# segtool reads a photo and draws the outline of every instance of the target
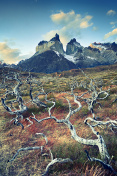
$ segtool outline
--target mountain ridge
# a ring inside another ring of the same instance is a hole
[[[80,67],[80,68],[84,68],[93,67],[101,65],[110,65],[116,63],[117,63],[117,45],[115,42],[111,43],[99,43],[93,42],[95,43],[90,44],[90,46],[86,47],[81,46],[81,44],[77,42],[75,38],[71,39],[68,43],[66,47],[66,51],[64,51],[63,46],[61,42],[58,34],[57,34],[49,41],[40,41],[36,47],[36,53],[30,58],[24,61],[20,61],[15,68],[17,69],[21,69],[23,71],[28,71],[39,72],[48,73],[59,72],[67,70],[76,69]]]

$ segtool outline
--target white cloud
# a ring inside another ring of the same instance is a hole
[[[110,22],[110,23],[112,26],[112,28],[115,28],[115,25],[117,22]]]
[[[77,16],[73,10],[67,13],[65,13],[61,11],[59,13],[53,14],[50,16],[51,20],[56,24],[58,24],[63,25],[63,26],[68,24],[69,23],[73,20],[74,21],[77,17],[77,19],[81,17],[80,14],[77,14]]]
[[[117,28],[112,31],[106,34],[105,33],[104,39],[106,39],[112,36],[117,35]]]
[[[87,28],[93,25],[93,23],[90,23],[90,25],[87,21],[83,21],[82,23],[81,21],[80,28]]]
[[[59,13],[55,14],[54,14],[50,16],[52,21],[56,24],[57,24],[63,27],[64,26],[66,26],[68,28],[86,28],[94,24],[92,23],[90,23],[90,21],[93,17],[89,15],[85,16],[84,18],[79,14],[75,14],[75,13],[73,10],[67,13],[65,13],[61,11]]]
[[[87,28],[93,25],[94,24],[90,22],[93,17],[94,16],[87,15],[83,17],[82,18],[81,14],[75,14],[75,13],[73,10],[67,13],[65,13],[62,11],[58,12],[60,13],[52,14],[50,17],[52,21],[56,24],[59,29],[57,30],[53,30],[45,34],[43,37],[47,40],[51,39],[55,34],[56,33],[58,33],[60,36],[61,42],[65,45],[71,38],[76,36],[79,37],[81,36],[81,32],[82,30]]]
[[[112,16],[116,14],[117,13],[113,10],[109,10],[107,13],[107,15]]]
[[[0,59],[2,59],[5,63],[9,64],[16,63],[25,58],[29,58],[27,57],[28,55],[23,56],[22,54],[22,56],[20,55],[21,53],[19,49],[14,49],[10,48],[6,42],[1,42],[0,45]]]

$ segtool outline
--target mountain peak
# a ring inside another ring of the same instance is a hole
[[[74,37],[73,40],[72,38],[68,44],[72,44],[77,41],[76,40]]]
[[[44,41],[44,40],[39,43],[37,47],[36,45],[36,51],[35,55],[37,55],[49,50],[51,50],[59,52],[60,54],[64,54],[63,46],[61,42],[60,41],[59,36],[56,32],[55,38],[54,36],[50,41]]]
[[[91,43],[90,46],[92,48],[98,48],[100,50],[104,49],[107,50],[114,50],[112,51],[117,52],[117,44],[115,42],[111,43],[99,43],[93,42],[95,43]]]
[[[55,37],[54,37],[49,41],[59,41],[60,42],[59,36],[56,32]]]
[[[80,43],[77,42],[75,38],[71,39],[69,43],[67,45],[66,50],[66,54],[71,55],[71,54],[75,54],[78,50],[81,50],[82,46],[81,47]]]

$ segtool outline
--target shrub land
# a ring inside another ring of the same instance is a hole
[[[60,73],[49,74],[19,73],[15,70],[7,70],[1,71],[0,97],[1,95],[0,112],[0,175],[5,176],[34,176],[38,175],[63,176],[89,176],[87,175],[96,176],[105,176],[116,175],[117,169],[117,90],[117,65],[105,66],[81,70],[72,70]]]

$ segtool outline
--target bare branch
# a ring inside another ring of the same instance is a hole
[[[88,151],[86,149],[85,151],[89,160],[92,161],[96,161],[100,163],[101,163],[101,164],[104,168],[105,169],[110,171],[110,173],[114,173],[116,176],[117,172],[115,172],[115,171],[110,164],[108,164],[99,159],[93,157],[93,158],[90,157]]]
[[[60,158],[56,158],[54,159],[47,165],[46,170],[44,173],[43,175],[42,173],[42,176],[46,176],[48,174],[50,167],[57,163],[64,163],[69,162],[73,163],[73,161],[72,160],[68,158],[64,159]]]
[[[107,125],[110,129],[110,127],[113,128],[117,128],[117,120],[113,120],[109,119],[108,121],[98,121],[94,119],[93,119],[90,117],[89,117],[85,119],[85,122],[89,120],[90,121],[93,123],[92,126],[92,127],[101,126],[106,126],[107,128]]]
[[[58,123],[64,123],[69,128],[73,139],[80,143],[87,145],[94,145],[92,146],[96,145],[99,149],[100,154],[103,161],[108,162],[110,158],[108,153],[107,150],[105,143],[101,135],[99,135],[99,133],[95,131],[93,127],[86,121],[85,122],[91,129],[93,133],[97,136],[97,139],[86,139],[79,137],[76,133],[75,127],[73,126],[69,120],[72,115],[80,110],[82,106],[80,102],[77,99],[77,95],[76,97],[73,93],[74,98],[74,102],[78,104],[78,108],[77,108],[74,110],[71,109],[71,104],[69,100],[67,98],[66,100],[68,101],[69,107],[69,112],[65,119],[62,119],[60,120],[55,117],[51,115],[51,110],[54,106],[56,104],[52,105],[49,109],[49,115],[51,116],[41,119],[42,120],[37,120],[35,117],[35,115],[32,119],[36,120],[39,123],[45,120],[53,119]],[[46,101],[48,101],[47,98],[46,96]]]
[[[20,75],[16,74],[15,74],[13,78],[15,81],[16,79],[17,84],[16,85],[13,89],[13,91],[9,91],[7,87],[7,91],[5,93],[5,98],[1,98],[2,104],[5,109],[10,113],[8,114],[15,115],[16,115],[16,118],[13,119],[15,120],[14,124],[21,125],[23,129],[23,125],[22,124],[18,122],[19,118],[23,118],[23,115],[22,115],[26,110],[27,112],[27,107],[25,106],[22,98],[20,94],[20,88],[22,85],[22,83],[18,76]],[[6,104],[7,96],[9,95],[14,95],[16,99],[17,100],[11,100],[9,103],[11,104],[11,108]],[[13,103],[18,103],[18,105],[19,109],[16,109],[13,105]],[[7,79],[12,79],[8,77],[7,77]]]
[[[46,93],[45,93],[43,88],[42,87],[41,92],[39,91],[35,97],[33,96],[32,91],[33,93],[33,88],[32,84],[37,84],[37,82],[34,80],[32,80],[32,78],[30,74],[29,75],[27,78],[27,84],[31,85],[30,86],[30,93],[29,94],[32,101],[32,103],[36,104],[38,106],[42,106],[46,108],[47,108],[47,106],[44,102],[40,101],[38,96],[41,95],[46,95]],[[40,82],[38,83],[40,87]]]
[[[41,133],[36,133],[36,135],[40,135],[44,137],[46,142],[46,144],[48,144],[48,140],[45,134]]]
[[[42,146],[37,146],[35,147],[30,147],[22,148],[18,149],[16,154],[15,154],[11,160],[8,160],[8,162],[14,161],[15,157],[16,158],[20,151],[24,151],[31,150],[41,149]]]

